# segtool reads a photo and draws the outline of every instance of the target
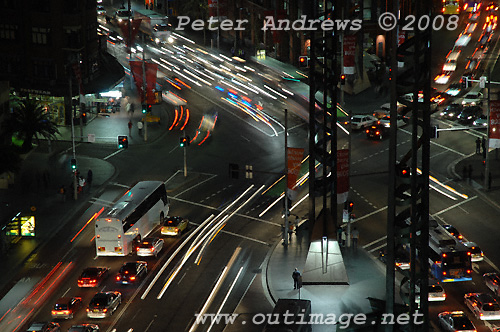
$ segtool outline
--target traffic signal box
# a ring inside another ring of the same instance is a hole
[[[346,79],[345,73],[344,75],[343,73],[340,77],[340,81],[341,85],[345,85]]]
[[[308,57],[306,56],[299,56],[299,66],[303,68],[306,67],[308,67]]]
[[[74,172],[77,168],[77,163],[76,159],[72,158],[70,164],[71,162],[71,168]]]
[[[190,145],[189,136],[184,136],[186,137],[180,137],[179,145],[182,149],[182,147],[186,147]]]
[[[122,136],[118,136],[118,148],[128,148],[128,137],[125,135],[120,135]]]

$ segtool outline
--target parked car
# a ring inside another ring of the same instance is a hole
[[[462,112],[463,108],[461,104],[453,103],[449,105],[442,111],[441,110],[440,116],[444,119],[451,120],[455,120],[457,119],[459,114]]]
[[[438,318],[439,324],[443,329],[444,331],[455,332],[477,332],[476,328],[470,320],[463,311],[454,311],[450,312],[442,312],[438,314]]]
[[[58,299],[55,304],[53,309],[51,312],[52,318],[57,319],[71,319],[74,317],[74,313],[81,307],[82,301],[81,297],[63,297]]]
[[[147,273],[147,262],[143,261],[135,261],[133,262],[128,262],[124,263],[115,279],[117,283],[126,284],[130,284],[138,282],[140,279],[144,278]]]
[[[481,261],[484,259],[484,255],[482,251],[478,245],[476,243],[472,242],[464,242],[463,244],[468,248],[471,253],[471,261],[474,262]]]
[[[90,318],[103,318],[111,316],[117,308],[121,303],[122,297],[120,292],[114,291],[104,292],[96,293],[91,300],[87,309],[87,316]]]
[[[164,240],[156,237],[149,237],[143,239],[137,248],[137,255],[140,256],[155,256],[155,258],[162,249],[164,244]]]
[[[486,285],[495,295],[496,296],[500,296],[500,274],[498,273],[486,273],[482,275],[484,276],[483,277]]]
[[[466,305],[479,320],[496,320],[500,319],[500,306],[496,300],[489,294],[483,293],[469,293],[464,295],[464,301]]]
[[[68,332],[99,332],[99,326],[96,324],[80,324],[78,325],[74,325],[69,328]]]
[[[464,124],[472,124],[477,118],[483,114],[483,111],[481,107],[477,106],[466,106],[459,115],[458,118],[458,122]]]
[[[378,120],[375,116],[369,115],[354,115],[353,117],[352,115],[350,122],[352,130],[353,129],[360,130],[358,129],[363,129],[376,123]]]
[[[164,235],[178,236],[188,228],[189,221],[188,220],[178,216],[174,217],[170,217],[166,220],[165,221],[161,228],[161,234]]]
[[[463,98],[462,105],[473,105],[471,106],[478,105],[482,105],[483,99],[483,94],[480,92],[468,92]]]
[[[82,273],[78,280],[78,287],[98,287],[102,282],[108,275],[109,271],[109,267],[87,267]]]
[[[370,138],[382,140],[389,132],[389,128],[388,128],[381,124],[377,124],[371,126],[365,130],[366,134],[367,134],[367,138],[371,139]]]

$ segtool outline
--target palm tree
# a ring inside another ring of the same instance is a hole
[[[38,142],[39,135],[44,137],[47,139],[56,139],[56,134],[60,133],[54,122],[50,118],[50,116],[37,99],[28,98],[20,101],[19,105],[14,110],[9,121],[11,130],[18,133],[19,136],[24,139],[22,146],[23,151],[31,150],[33,137],[35,136]]]

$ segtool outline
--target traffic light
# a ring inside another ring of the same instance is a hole
[[[308,57],[306,56],[299,56],[299,66],[302,67],[308,67]]]
[[[147,104],[147,113],[151,113],[152,109],[152,105],[151,104]]]
[[[345,85],[345,81],[346,79],[345,74],[342,74],[340,77],[340,81],[341,85]]]
[[[403,164],[397,164],[396,167],[396,174],[398,177],[405,178],[409,178],[410,176],[410,168],[407,166]]]
[[[82,123],[85,124],[86,124],[87,120],[87,113],[85,112],[83,112],[81,116],[82,118]]]
[[[144,104],[142,104],[142,113],[145,114],[148,112],[148,105]]]
[[[353,212],[354,204],[352,201],[348,201],[347,204],[347,209],[349,213]]]
[[[439,126],[437,125],[435,126],[431,126],[430,131],[430,135],[429,133],[430,138],[438,138],[439,136],[439,130],[438,132]]]
[[[128,137],[125,135],[120,135],[122,136],[118,136],[118,148],[128,148]]]
[[[72,158],[70,162],[71,164],[71,168],[74,172],[77,168],[77,163],[76,159]]]
[[[461,82],[462,86],[463,90],[464,89],[468,88],[469,83],[468,81],[468,77],[466,76],[462,76]]]
[[[181,148],[184,147],[189,146],[190,142],[189,141],[189,136],[183,136],[185,137],[180,137],[180,140],[179,145]]]

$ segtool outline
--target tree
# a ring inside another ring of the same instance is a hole
[[[25,151],[29,151],[32,147],[32,141],[34,136],[38,140],[40,135],[47,139],[56,139],[56,134],[60,133],[55,123],[51,120],[50,116],[37,99],[29,98],[22,100],[14,109],[9,120],[8,119],[11,131],[15,132],[24,140],[21,148]]]

